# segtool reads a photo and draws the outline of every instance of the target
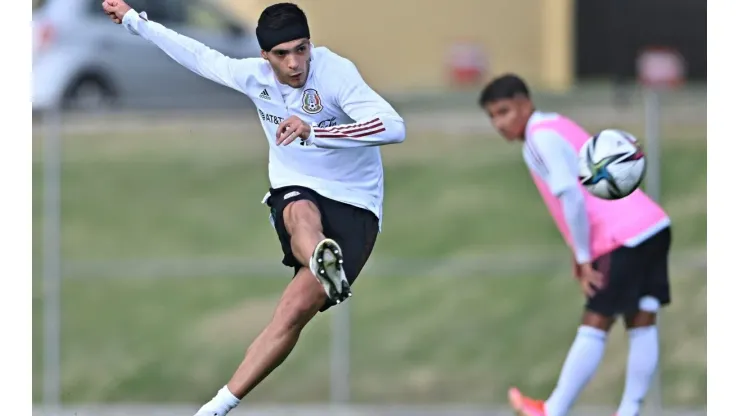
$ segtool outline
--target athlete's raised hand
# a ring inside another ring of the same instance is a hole
[[[123,17],[131,8],[129,5],[122,0],[104,0],[102,3],[103,11],[109,16],[113,22],[117,24],[121,24]]]

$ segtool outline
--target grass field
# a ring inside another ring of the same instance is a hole
[[[386,168],[385,222],[372,260],[404,258],[417,261],[503,253],[563,253],[563,261],[546,268],[537,265],[504,275],[493,271],[461,276],[444,267],[421,278],[409,273],[392,276],[367,276],[357,281],[352,302],[352,398],[362,402],[502,402],[507,385],[515,383],[536,394],[545,395],[552,386],[578,323],[581,298],[569,274],[567,253],[522,163],[519,147],[482,135],[415,134],[411,130],[406,144],[384,149]],[[234,133],[176,131],[154,134],[95,133],[64,136],[62,251],[66,262],[250,257],[280,261],[279,246],[260,200],[267,188],[265,138],[255,129],[250,138]],[[159,279],[134,278],[123,269],[106,271],[107,278],[68,278],[63,285],[63,396],[67,402],[144,401],[198,402],[209,397],[229,376],[247,344],[266,323],[290,272],[285,269],[285,280],[264,275],[212,274],[194,277],[162,275]],[[680,254],[674,256],[674,305],[664,316],[663,392],[665,405],[698,406],[706,404],[706,270],[688,265]],[[673,131],[663,144],[663,201],[675,225],[674,240],[677,253],[694,253],[706,250],[706,139],[691,132]],[[329,317],[323,316],[310,325],[291,359],[251,395],[250,401],[316,402],[328,399]],[[621,392],[625,337],[616,330],[605,363],[583,399],[588,403],[615,403]],[[42,171],[40,146],[34,141],[34,264],[40,265]],[[41,297],[38,266],[34,271],[34,394],[39,399],[41,367]]]

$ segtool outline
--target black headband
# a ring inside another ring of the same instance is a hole
[[[304,38],[310,38],[310,32],[307,24],[297,23],[281,29],[276,29],[266,28],[259,26],[256,29],[256,34],[258,42],[262,50],[269,52],[276,46],[282,43],[288,42]]]

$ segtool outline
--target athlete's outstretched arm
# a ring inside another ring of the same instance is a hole
[[[344,124],[326,128],[313,127],[307,142],[321,148],[344,148],[383,145],[404,142],[406,134],[404,121],[390,104],[365,83],[357,69],[351,62],[346,60],[339,65],[331,69],[336,72],[337,91],[336,95],[338,103],[344,112],[357,123]]]
[[[241,59],[230,58],[217,51],[210,48],[195,40],[182,35],[146,18],[145,13],[139,13],[120,0],[105,0],[102,7],[116,23],[121,23],[132,33],[140,36],[155,45],[181,65],[199,75],[215,82],[245,93],[247,78],[253,74],[259,61],[257,58]]]
[[[579,185],[578,174],[578,161],[577,156],[564,139],[554,132],[547,130],[539,130],[529,140],[529,150],[536,155],[534,159],[539,168],[535,170],[546,183],[551,193],[559,199],[568,228],[572,239],[574,256],[578,264],[586,264],[592,261],[590,249],[590,225],[588,219],[584,194]]]

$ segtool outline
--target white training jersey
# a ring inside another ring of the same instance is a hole
[[[383,169],[379,145],[402,142],[405,138],[405,126],[402,119],[389,103],[367,85],[352,62],[323,47],[311,47],[311,59],[307,81],[303,88],[297,89],[279,83],[269,63],[261,58],[234,59],[152,21],[148,21],[145,14],[131,10],[124,16],[123,24],[130,31],[153,43],[181,65],[201,76],[241,92],[248,96],[255,104],[261,124],[269,145],[269,178],[272,189],[291,185],[308,187],[324,197],[370,210],[382,221],[383,187]],[[309,140],[298,139],[286,146],[278,146],[276,142],[278,125],[293,114],[313,126]]]

